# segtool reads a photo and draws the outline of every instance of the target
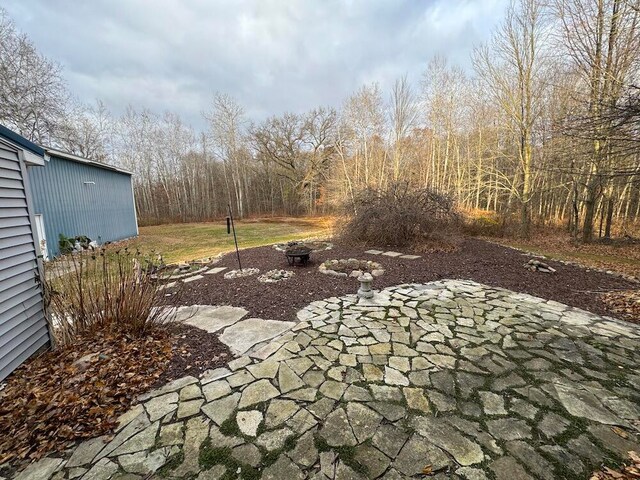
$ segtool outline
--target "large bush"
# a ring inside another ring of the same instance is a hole
[[[455,242],[458,230],[459,220],[454,201],[451,196],[437,192],[429,188],[415,188],[403,182],[389,184],[386,188],[379,189],[369,188],[358,193],[350,206],[351,213],[340,227],[340,237],[347,243],[381,247],[439,247],[450,248]]]

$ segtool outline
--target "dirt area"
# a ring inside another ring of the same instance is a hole
[[[473,238],[465,238],[457,251],[426,253],[419,259],[411,260],[363,254],[365,249],[336,246],[331,250],[314,253],[307,267],[294,267],[295,275],[289,280],[273,284],[259,283],[255,276],[226,280],[220,275],[207,275],[203,279],[187,284],[181,298],[182,304],[205,304],[241,306],[249,310],[249,315],[269,319],[290,320],[300,308],[315,300],[357,292],[357,281],[351,278],[340,278],[321,274],[317,268],[324,260],[347,258],[370,259],[382,263],[386,273],[375,280],[374,287],[379,288],[403,283],[424,282],[448,278],[467,279],[551,299],[600,314],[615,315],[595,292],[635,289],[637,285],[610,275],[552,261],[547,262],[558,271],[553,275],[528,271],[522,267],[528,257],[514,250]],[[277,268],[289,268],[283,254],[269,246],[244,250],[240,253],[245,268],[258,268],[262,272]],[[228,254],[216,265],[237,268],[235,255]]]

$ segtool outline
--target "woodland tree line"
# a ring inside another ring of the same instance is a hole
[[[413,84],[403,76],[385,93],[377,84],[363,85],[338,108],[319,106],[304,113],[284,113],[256,123],[246,117],[241,100],[219,92],[203,108],[208,128],[198,132],[169,111],[161,115],[131,105],[122,116],[113,116],[100,101],[93,106],[81,105],[68,94],[59,66],[38,53],[28,38],[18,32],[4,11],[0,11],[0,122],[32,140],[96,160],[116,164],[133,171],[139,220],[144,224],[211,220],[225,215],[229,203],[237,216],[323,214],[354,205],[357,193],[365,188],[383,188],[391,182],[403,182],[453,195],[461,208],[493,211],[517,223],[520,234],[529,235],[532,223],[564,222],[571,233],[587,242],[598,236],[609,236],[615,220],[624,227],[640,217],[640,0],[515,0],[489,41],[472,52],[473,71],[467,72],[439,57],[429,60],[420,83]]]

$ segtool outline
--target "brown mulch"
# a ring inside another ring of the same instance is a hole
[[[197,375],[208,369],[226,364],[231,358],[228,348],[213,335],[188,325],[172,325],[170,329],[160,329],[143,338],[136,338],[121,334],[107,335],[99,333],[90,338],[84,338],[58,351],[50,351],[29,360],[6,379],[6,386],[0,393],[0,463],[8,472],[50,452],[63,450],[82,440],[109,433],[116,425],[116,419],[132,405],[136,396],[152,388],[185,375]]]
[[[317,268],[325,260],[347,258],[368,259],[383,263],[385,274],[374,281],[374,288],[382,288],[403,283],[426,282],[442,279],[469,279],[492,286],[505,288],[561,302],[599,314],[615,315],[614,311],[595,293],[627,289],[636,289],[637,285],[610,275],[552,261],[547,262],[558,271],[554,274],[527,271],[522,265],[529,259],[518,251],[474,238],[466,238],[461,241],[458,250],[451,252],[444,251],[424,253],[421,259],[409,260],[364,254],[367,249],[336,245],[333,249],[313,253],[307,267],[294,267],[295,274],[290,280],[269,284],[260,283],[255,276],[226,280],[222,274],[208,275],[203,279],[186,284],[179,301],[184,305],[197,304],[232,305],[247,308],[250,316],[280,320],[291,320],[297,311],[312,301],[356,292],[358,284],[354,279],[329,276],[320,273]],[[263,272],[276,268],[289,268],[283,254],[268,246],[240,251],[244,268],[258,268]],[[234,253],[225,255],[216,265],[238,268]]]
[[[630,451],[628,453],[630,460],[629,464],[622,467],[616,470],[606,467],[604,467],[599,471],[593,473],[589,480],[636,480],[640,479],[640,456],[638,452]]]
[[[223,366],[234,358],[226,345],[219,341],[217,335],[211,334],[203,330],[187,325],[175,325],[173,329],[175,336],[174,354],[164,372],[154,383],[154,387],[160,386],[170,381],[189,375],[197,377],[207,370]]]

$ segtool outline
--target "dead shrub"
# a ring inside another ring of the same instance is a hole
[[[166,299],[163,291],[159,289],[154,275],[162,259],[124,249],[113,252],[103,248],[93,251],[85,251],[64,257],[45,268],[45,302],[55,346],[67,345],[76,338],[99,331],[104,332],[119,332],[136,337],[144,336],[169,321],[174,309],[157,307],[177,302],[178,293]]]
[[[439,193],[429,188],[415,188],[404,182],[398,182],[381,189],[367,188],[358,193],[351,205],[353,214],[348,216],[339,229],[341,239],[346,243],[373,246],[383,246],[446,249],[451,249],[457,243],[459,219],[453,198],[447,194]]]

